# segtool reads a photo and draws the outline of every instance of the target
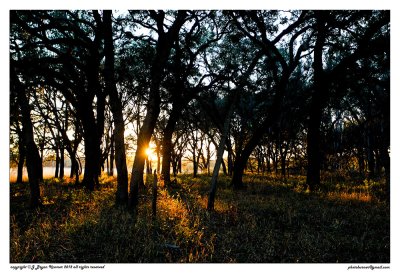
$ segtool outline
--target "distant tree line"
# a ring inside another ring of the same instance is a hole
[[[99,177],[105,165],[111,176],[115,165],[117,172],[116,204],[136,208],[139,194],[144,187],[143,172],[151,172],[146,152],[152,139],[157,157],[156,169],[167,186],[171,183],[171,168],[174,176],[180,171],[184,156],[192,162],[194,177],[203,168],[211,177],[208,209],[213,209],[219,171],[231,176],[233,189],[242,189],[244,171],[279,174],[284,178],[291,174],[306,174],[309,190],[316,190],[321,183],[321,172],[351,173],[362,179],[385,179],[388,197],[390,187],[390,11],[370,10],[357,11],[299,10],[288,11],[268,10],[225,11],[213,10],[127,11],[123,12],[78,10],[73,11],[13,10],[10,14],[10,158],[18,165],[18,181],[22,180],[24,161],[28,172],[32,206],[41,205],[40,186],[43,180],[42,166],[46,150],[54,156],[56,164],[55,177],[64,177],[65,156],[71,160],[71,175],[77,184],[94,191],[99,184]],[[127,157],[133,149],[134,158],[129,182]],[[85,155],[83,165],[79,156],[81,152]],[[213,170],[210,162],[216,156]],[[78,179],[83,169],[83,181]]]

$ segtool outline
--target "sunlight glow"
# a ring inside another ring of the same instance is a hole
[[[154,149],[150,147],[148,147],[145,152],[145,153],[149,160],[153,160],[157,157],[156,156],[154,153]]]

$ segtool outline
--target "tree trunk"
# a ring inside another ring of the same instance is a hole
[[[146,174],[152,174],[152,165],[151,161],[148,156],[147,156],[145,160],[146,166]]]
[[[129,204],[130,207],[136,207],[138,203],[139,185],[141,186],[144,185],[143,178],[143,174],[146,156],[146,149],[148,148],[149,144],[160,110],[159,106],[161,101],[159,91],[159,87],[161,80],[161,69],[152,68],[151,78],[152,82],[150,90],[149,102],[148,103],[147,112],[142,126],[138,135],[137,142],[137,148],[132,169],[132,174],[130,183]]]
[[[160,151],[160,147],[158,147],[156,151],[157,161],[157,166],[156,168],[157,174],[160,174],[161,168],[161,160]]]
[[[172,164],[172,172],[174,177],[176,177],[178,170],[178,159],[179,158],[176,157],[172,158],[171,162]]]
[[[227,148],[228,156],[227,160],[228,174],[230,176],[232,176],[233,172],[233,151],[231,142],[228,136],[227,143]]]
[[[57,146],[55,150],[56,155],[55,170],[54,178],[58,178],[59,176],[59,170],[60,160],[58,148]]]
[[[110,176],[111,176],[110,172],[109,157],[107,154],[106,161],[107,175]]]
[[[68,177],[72,178],[73,178],[73,177],[75,173],[75,169],[77,169],[77,162],[75,158],[75,156],[70,156],[71,163],[70,172],[70,176]]]
[[[323,48],[325,40],[325,30],[324,11],[315,11],[317,19],[316,23],[317,37],[314,50],[314,61],[313,65],[314,73],[314,88],[311,100],[311,104],[307,136],[307,153],[308,163],[306,184],[308,185],[310,190],[313,191],[320,183],[321,156],[320,141],[321,143],[320,129],[323,107],[323,100],[322,100],[324,89],[323,53]]]
[[[75,183],[77,186],[80,182],[79,180],[80,178],[79,179],[80,171],[80,164],[78,159],[74,159],[75,163],[75,167],[76,166],[74,170],[75,172]]]
[[[182,156],[178,156],[177,161],[177,172],[182,173]]]
[[[243,188],[244,185],[242,181],[243,176],[246,163],[244,160],[241,156],[237,155],[233,167],[233,174],[231,183],[234,188],[234,189],[238,189]]]
[[[16,183],[22,183],[23,179],[23,170],[26,153],[26,150],[23,142],[24,142],[22,138],[24,137],[22,136],[24,135],[19,135],[20,140],[19,138],[18,144],[19,158],[17,170],[17,178]],[[23,132],[21,133],[23,134]]]
[[[130,183],[129,204],[131,207],[135,207],[138,203],[139,185],[144,185],[143,178],[143,174],[146,156],[146,150],[148,147],[160,110],[159,106],[160,100],[159,94],[157,90],[156,98],[152,97],[149,100],[149,105],[147,113],[144,121],[139,133],[137,143],[137,150],[135,156],[134,163],[132,169],[132,174]]]
[[[286,176],[286,153],[282,152],[284,153],[281,153],[281,173],[283,178],[287,177]]]
[[[66,145],[67,152],[71,147],[68,148],[69,142],[66,143],[61,133],[60,140],[61,148],[61,152],[60,171],[60,177],[63,178],[64,178],[64,170],[65,160],[64,151]],[[65,106],[64,114],[65,118],[64,122],[63,131],[66,132],[68,131],[68,113],[69,115],[68,107],[68,103],[66,103]]]
[[[104,169],[103,164],[102,151],[101,153],[100,144],[102,143],[102,139],[104,132],[105,114],[105,96],[107,96],[100,91],[99,90],[97,94],[96,121],[97,139],[97,143],[99,147],[99,156],[97,162],[97,167],[96,171],[97,176],[100,176],[102,172],[102,169]],[[97,178],[96,183],[97,187],[99,185],[99,181]],[[96,87],[100,90],[102,90],[100,86]],[[110,107],[111,105],[111,97],[110,99]],[[97,81],[96,84],[97,86]],[[115,121],[115,116],[114,119]]]
[[[59,171],[59,176],[62,180],[64,177],[64,164],[65,166],[64,158],[65,160],[64,153],[64,148],[62,140],[60,140],[60,146],[61,144],[60,151],[60,162],[59,166],[60,164]]]
[[[368,179],[373,179],[375,176],[375,160],[373,148],[373,137],[371,134],[369,129],[367,129],[367,154],[368,172]]]
[[[174,109],[172,111],[166,127],[165,126],[162,143],[162,158],[163,156],[162,165],[162,175],[165,185],[167,186],[171,183],[170,176],[170,170],[172,153],[173,149],[172,138],[173,132],[175,128],[176,121],[173,119],[173,115]]]
[[[17,96],[17,101],[21,110],[22,122],[23,130],[23,139],[26,149],[26,163],[27,167],[30,190],[30,203],[31,207],[38,207],[41,203],[40,188],[40,184],[43,180],[43,175],[42,162],[39,153],[38,149],[34,141],[33,125],[30,116],[30,106],[23,87],[19,80],[17,75],[13,68],[11,70],[11,84],[13,93]]]
[[[198,166],[196,156],[196,150],[194,147],[193,152],[193,157],[192,155],[193,164],[193,178],[196,178],[197,176]]]
[[[222,160],[221,165],[222,165],[223,173],[226,177],[228,174],[225,162],[226,161]]]
[[[115,151],[115,144],[114,137],[114,133],[113,131],[111,138],[111,145],[109,159],[109,176],[113,176],[114,174],[114,169]],[[127,174],[127,167],[124,169],[123,165],[122,168],[121,174],[126,168],[126,176]],[[126,177],[126,186],[128,182],[127,176]],[[125,163],[126,161],[126,153],[125,155]],[[126,187],[126,195],[127,193],[127,185]],[[125,153],[125,147],[123,152]],[[124,184],[124,182],[120,182],[123,184]],[[126,167],[126,162],[125,165]],[[126,197],[127,199],[127,194]],[[122,158],[121,160],[123,160]]]
[[[105,71],[104,69],[107,90],[110,98],[110,104],[114,120],[114,126],[115,128],[113,133],[115,148],[115,155],[117,171],[117,181],[116,204],[120,205],[127,204],[128,198],[128,175],[126,162],[126,158],[124,136],[124,122],[122,110],[122,106],[115,83],[114,70],[114,48],[112,34],[112,20],[111,22],[112,11],[106,9],[103,14],[105,32],[104,30],[105,48]],[[111,159],[111,166],[112,170],[111,173],[113,173],[113,159]]]
[[[164,31],[164,12],[160,11],[159,13],[152,13],[152,17],[157,21],[158,31],[159,32],[155,56],[153,60],[150,72],[150,82],[149,98],[147,108],[147,112],[141,128],[138,135],[137,144],[137,151],[135,155],[134,163],[132,169],[132,174],[130,184],[130,190],[129,205],[135,207],[138,203],[139,185],[143,185],[143,176],[145,153],[154,130],[160,111],[160,105],[161,101],[160,94],[160,85],[163,78],[163,72],[174,42],[178,38],[179,30],[185,21],[186,13],[185,11],[178,11],[177,17],[166,34]]]
[[[157,182],[158,184],[157,174],[156,170],[154,170],[153,179],[153,185],[152,190],[153,194],[152,203],[152,218],[155,219],[156,219],[156,215],[157,199]]]
[[[82,114],[81,113],[84,140],[85,152],[84,151],[85,157],[84,177],[82,183],[88,190],[93,191],[98,183],[100,151],[100,146],[98,140],[95,120],[93,111],[91,109],[93,108],[88,105],[84,106],[82,104],[81,108]]]
[[[211,211],[214,210],[215,197],[217,188],[217,182],[220,168],[223,161],[223,155],[225,148],[226,144],[226,140],[228,136],[231,118],[234,112],[234,106],[236,102],[238,94],[238,90],[235,90],[233,101],[230,103],[229,110],[225,118],[223,130],[222,132],[220,144],[218,145],[217,154],[217,158],[214,167],[211,182],[211,186],[208,199],[207,210]]]

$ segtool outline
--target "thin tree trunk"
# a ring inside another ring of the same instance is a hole
[[[59,168],[60,160],[58,148],[57,146],[55,150],[56,155],[55,170],[54,178],[58,178],[59,176]]]
[[[109,160],[109,176],[113,176],[114,174],[114,167],[115,149],[114,133],[113,131],[111,138],[111,144]],[[126,182],[124,179],[124,182],[120,182],[123,184],[126,183],[126,187],[124,187],[124,189],[126,188],[126,196],[124,198],[127,198],[127,189],[128,189],[127,185],[128,181],[127,176],[127,168],[126,163],[125,164],[126,168],[125,169],[124,170],[124,166],[121,166],[122,170],[121,172],[125,172],[123,171],[126,169]],[[125,155],[125,162],[126,162],[126,160],[125,147],[123,152]],[[124,161],[122,158],[121,160],[124,162]],[[126,199],[126,200],[124,202],[128,200]]]
[[[173,127],[168,125],[170,125],[171,117],[170,118],[167,125],[164,130],[163,141],[162,155],[163,159],[162,162],[162,177],[166,186],[168,186],[169,185],[171,181],[170,176],[170,171],[172,152],[173,149],[172,144],[172,136],[174,128],[171,128]]]
[[[64,177],[64,162],[65,164],[64,159],[65,159],[64,154],[64,148],[62,140],[60,140],[60,146],[61,144],[60,151],[60,162],[59,166],[60,164],[59,171],[59,176],[62,180]]]
[[[223,156],[229,131],[229,127],[232,115],[233,115],[236,101],[238,96],[238,90],[235,90],[233,101],[230,103],[228,112],[225,118],[223,129],[220,142],[218,146],[216,163],[215,163],[211,180],[211,186],[208,199],[207,210],[211,211],[214,210],[215,196],[216,194],[218,177],[220,168],[223,161]]]
[[[152,190],[153,194],[152,203],[152,218],[155,219],[156,219],[156,215],[157,199],[157,184],[158,180],[157,178],[157,174],[156,170],[154,170],[153,179],[153,185]]]
[[[371,134],[369,129],[367,129],[367,154],[368,172],[368,179],[373,179],[375,176],[375,160],[373,148],[373,138]]]
[[[163,159],[162,164],[162,177],[166,186],[168,186],[171,181],[170,178],[170,171],[172,155],[173,150],[172,137],[173,133],[175,130],[176,124],[178,120],[182,110],[182,104],[180,100],[175,100],[172,108],[171,113],[166,126],[163,132],[162,147],[162,155]]]
[[[226,165],[224,160],[222,160],[221,165],[222,165],[223,173],[226,177],[228,175]]]
[[[18,143],[19,143],[18,147],[19,154],[19,158],[17,170],[17,178],[16,183],[22,183],[23,179],[23,170],[26,153],[25,147],[23,141],[23,139],[19,139]],[[18,136],[21,138],[24,136],[22,135]]]
[[[68,148],[68,145],[71,143],[66,143],[61,133],[60,140],[61,147],[61,151],[60,172],[60,177],[63,178],[64,178],[65,157],[64,154],[65,145],[67,146],[67,153],[71,147]],[[64,114],[65,118],[64,122],[63,131],[66,132],[68,131],[68,113],[69,115],[68,107],[68,103],[66,103],[65,106]]]
[[[157,174],[160,174],[161,168],[161,160],[160,151],[160,147],[159,142],[156,149],[157,162],[157,166],[156,171],[157,169]]]
[[[177,161],[177,172],[182,173],[182,156],[178,156]]]

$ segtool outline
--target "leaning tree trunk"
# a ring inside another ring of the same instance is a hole
[[[143,174],[146,156],[146,150],[149,144],[160,110],[159,106],[160,102],[160,96],[158,91],[158,87],[153,86],[150,92],[154,94],[150,96],[149,101],[148,108],[145,119],[139,133],[137,143],[137,148],[133,165],[131,179],[130,183],[129,204],[131,207],[135,207],[138,203],[139,185],[144,184],[143,179]]]
[[[207,210],[211,211],[214,210],[215,197],[217,188],[217,182],[220,168],[223,161],[223,156],[229,131],[229,127],[232,115],[233,115],[239,91],[235,90],[234,96],[232,100],[229,105],[229,109],[224,122],[220,143],[217,150],[217,156],[213,171],[211,182],[211,186],[208,199]]]

